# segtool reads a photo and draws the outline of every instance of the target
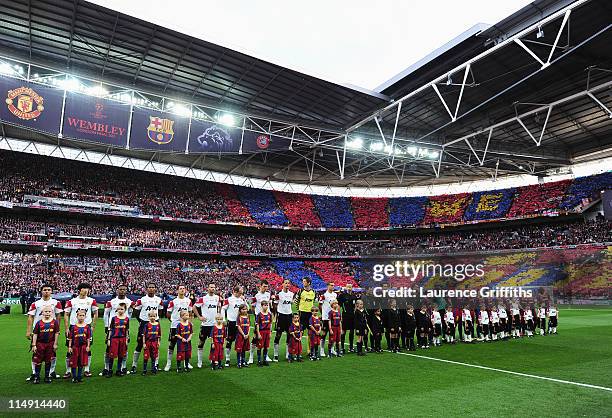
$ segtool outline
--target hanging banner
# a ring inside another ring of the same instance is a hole
[[[290,138],[283,137],[245,130],[242,148],[243,153],[250,153],[266,151],[287,151],[291,142]]]
[[[133,111],[132,122],[129,145],[130,149],[142,149],[159,151],[178,152],[185,152],[187,142],[189,127],[189,118],[182,117],[169,113],[141,108],[135,107]]]
[[[67,93],[63,124],[63,136],[72,138],[85,140],[117,147],[126,147],[130,112],[130,105],[122,104],[106,99],[74,93]]]
[[[5,77],[0,77],[0,94],[4,100],[0,108],[0,119],[7,123],[21,126],[40,131],[51,133],[57,135],[59,131],[62,110],[63,96],[63,90],[32,83],[22,80]]]
[[[242,130],[241,128],[229,127],[221,124],[202,121],[193,119],[192,121],[189,142],[189,153],[238,153],[240,149]]]

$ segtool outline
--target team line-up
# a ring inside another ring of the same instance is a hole
[[[245,368],[254,363],[257,350],[257,365],[263,367],[279,360],[279,346],[282,335],[286,334],[286,359],[290,362],[303,362],[302,336],[308,336],[306,351],[309,359],[315,362],[323,357],[342,357],[345,352],[345,336],[349,336],[349,351],[361,356],[367,351],[382,352],[381,342],[384,334],[389,351],[416,350],[415,335],[419,349],[442,344],[442,339],[454,345],[457,328],[460,340],[471,344],[475,333],[479,342],[533,336],[537,326],[541,334],[557,332],[558,309],[554,306],[523,307],[513,303],[507,312],[505,304],[473,310],[466,306],[462,309],[448,307],[438,310],[429,307],[424,302],[416,312],[411,306],[400,310],[393,299],[388,309],[366,311],[363,302],[349,284],[341,294],[335,293],[333,282],[318,299],[309,279],[305,277],[302,290],[291,292],[289,279],[283,282],[282,289],[273,295],[266,281],[260,282],[258,291],[248,303],[241,286],[236,286],[229,297],[223,298],[217,294],[215,284],[209,284],[206,294],[193,301],[184,285],[177,286],[177,296],[168,303],[165,316],[170,320],[169,343],[164,371],[170,371],[175,349],[177,372],[189,372],[194,332],[192,321],[194,317],[201,321],[197,351],[197,368],[203,367],[204,347],[207,339],[211,338],[209,359],[212,370],[230,367],[231,345],[235,347],[237,368]],[[65,378],[77,383],[91,376],[91,348],[98,312],[96,300],[90,297],[91,285],[82,282],[77,288],[77,295],[63,306],[52,297],[53,289],[49,284],[41,286],[41,297],[29,307],[26,338],[31,341],[32,359],[32,374],[28,380],[40,384],[43,363],[45,384],[60,376],[55,371],[61,316],[63,312],[67,352]],[[165,308],[154,284],[147,284],[146,294],[134,302],[127,297],[127,286],[119,285],[116,296],[105,304],[104,319],[106,348],[103,375],[110,378],[113,374],[113,363],[117,360],[115,376],[128,375],[127,362],[130,335],[130,318],[135,317],[139,323],[136,344],[129,373],[136,373],[139,356],[143,354],[143,374],[157,374],[162,327],[159,320]],[[273,343],[273,360],[268,354],[274,322],[276,331]],[[299,313],[292,312],[294,305]],[[327,355],[324,349],[327,338]],[[251,311],[255,319],[251,321]]]

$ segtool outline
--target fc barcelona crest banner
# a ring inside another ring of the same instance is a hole
[[[63,90],[58,89],[7,77],[0,77],[0,93],[3,97],[3,101],[0,107],[0,119],[9,124],[18,125],[31,129],[55,134],[59,133],[63,99]]]
[[[191,126],[189,144],[189,153],[238,153],[240,149],[240,145],[242,137],[242,128],[229,127],[222,124],[202,121],[193,119]]]
[[[185,152],[186,148],[189,128],[189,118],[182,117],[173,114],[141,108],[133,108],[132,125],[130,133],[130,149],[143,149],[159,151],[178,152]]]
[[[72,138],[85,140],[112,146],[121,147],[126,147],[130,112],[130,106],[109,100],[75,93],[68,93],[66,99],[63,123],[63,136]]]

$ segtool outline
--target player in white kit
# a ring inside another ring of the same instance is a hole
[[[552,305],[548,310],[548,320],[549,334],[557,334],[558,316],[558,311],[556,306]]]
[[[26,338],[31,341],[32,335],[33,325],[37,323],[41,318],[42,314],[42,309],[46,307],[50,307],[53,309],[56,320],[60,323],[60,315],[62,311],[61,303],[52,297],[53,287],[49,284],[43,284],[40,289],[41,294],[41,298],[31,304],[27,313],[28,316],[27,321]],[[50,376],[54,378],[62,377],[55,373],[56,361],[55,358],[51,360]],[[35,373],[35,364],[32,362],[32,375],[27,380],[31,380]]]
[[[508,319],[508,315],[505,306],[500,304],[498,307],[498,311],[500,322],[500,326],[501,330],[500,335],[502,339],[505,339],[507,335],[508,327],[509,324]]]
[[[446,325],[446,332],[445,339],[447,343],[455,344],[455,320],[452,308],[450,305],[446,307],[446,311],[444,317],[444,321]]]
[[[77,296],[66,303],[64,310],[64,318],[66,341],[66,346],[68,346],[69,330],[70,326],[77,324],[77,314],[80,310],[85,312],[85,324],[91,325],[92,341],[93,338],[98,312],[97,302],[92,298],[88,296],[91,291],[91,286],[87,283],[80,283],[77,288]],[[91,361],[91,353],[88,353],[88,363],[84,369],[84,377],[91,377],[90,367]],[[71,370],[69,362],[69,355],[67,352],[66,363],[66,372],[64,378],[71,377]]]
[[[512,337],[515,338],[520,338],[521,336],[521,318],[519,305],[517,303],[513,303],[511,308],[512,322]]]
[[[538,316],[539,322],[538,320],[538,325],[540,329],[540,335],[545,335],[546,325],[547,311],[546,307],[542,306],[538,309]]]
[[[233,289],[232,295],[225,299],[222,309],[222,313],[227,322],[227,334],[225,352],[225,367],[230,367],[231,344],[236,340],[237,334],[237,330],[236,323],[239,312],[239,308],[243,305],[248,306],[247,302],[243,295],[243,288],[237,285]]]
[[[497,309],[495,306],[491,309],[490,316],[490,320],[491,324],[490,326],[492,338],[493,341],[497,340],[500,332],[499,315],[498,311],[497,313]]]
[[[133,360],[131,369],[131,373],[136,373],[136,370],[139,357],[143,347],[143,337],[146,326],[149,321],[149,312],[155,312],[159,318],[163,307],[161,298],[156,295],[156,285],[152,283],[148,283],[146,291],[146,295],[137,300],[133,307],[136,317],[139,321],[139,325],[136,348],[133,354]],[[155,366],[157,369],[157,364]]]
[[[269,303],[271,302],[271,294],[268,289],[269,287],[268,282],[264,280],[260,281],[259,291],[252,297],[252,305],[254,312],[255,318],[261,311],[261,302],[265,300]],[[254,354],[257,342],[257,337],[255,332],[252,340],[250,350],[250,354],[248,364],[253,364],[254,358]],[[272,360],[266,357],[266,361],[271,362]]]
[[[191,314],[192,312],[192,304],[191,300],[187,295],[187,291],[185,285],[179,285],[177,289],[177,296],[169,302],[166,316],[171,321],[171,325],[168,339],[169,343],[167,354],[167,360],[164,371],[170,371],[174,348],[176,343],[176,333],[177,327],[180,321],[180,314],[185,311]]]
[[[471,311],[469,308],[463,308],[462,311],[462,317],[464,333],[464,338],[465,342],[472,343],[473,325],[473,321]]]
[[[533,331],[534,327],[533,314],[531,307],[526,307],[523,312],[523,317],[525,324],[525,330],[527,337],[533,337]]]
[[[221,297],[215,293],[217,288],[213,282],[208,285],[208,293],[198,299],[193,308],[194,315],[195,315],[201,320],[201,327],[199,335],[199,341],[197,354],[198,368],[202,367],[204,347],[207,338],[211,336],[212,329],[215,323],[215,318],[217,314],[221,312],[222,302]],[[197,308],[201,311],[199,313]]]
[[[337,301],[338,296],[336,292],[334,292],[334,283],[329,281],[326,292],[321,295],[319,300],[320,308],[322,313],[323,329],[324,334],[321,338],[320,351],[320,357],[326,357],[324,349],[325,345],[325,340],[329,332],[329,314],[331,310],[331,304],[335,301]],[[336,353],[332,351],[334,355]]]
[[[488,312],[484,306],[480,309],[479,316],[479,323],[481,327],[482,333],[483,334],[480,339],[480,341],[490,341],[489,332],[489,323],[490,321]]]
[[[431,315],[431,321],[433,328],[433,346],[441,346],[442,322],[440,312],[434,309]]]
[[[290,280],[284,278],[281,291],[277,293],[274,301],[277,305],[277,316],[275,332],[274,347],[274,356],[273,361],[278,363],[279,357],[279,344],[283,333],[286,333],[286,359],[289,359],[289,330],[292,320],[292,306],[295,293],[289,290],[290,286]]]

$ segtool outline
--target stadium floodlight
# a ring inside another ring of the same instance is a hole
[[[417,148],[413,146],[411,146],[406,149],[406,151],[407,153],[414,157],[415,156],[417,155]]]
[[[187,117],[191,116],[191,111],[189,107],[181,104],[177,104],[173,106],[172,112],[180,116]]]
[[[371,143],[369,148],[371,152],[372,151],[382,151],[384,147],[384,144],[381,142],[374,142],[372,143]]]
[[[235,119],[233,115],[226,113],[219,115],[217,118],[221,124],[228,126],[234,126],[235,124]]]
[[[95,86],[89,87],[85,89],[85,93],[88,95],[97,96],[99,97],[108,95],[109,92],[103,87],[101,85],[97,85]]]
[[[66,79],[64,80],[60,83],[63,88],[68,91],[74,92],[83,90],[83,87],[81,83],[76,79],[71,77],[71,78]]]
[[[0,63],[0,74],[8,75],[13,74],[14,70],[12,66],[10,64],[6,63],[2,63],[1,65]]]
[[[434,150],[435,151],[431,151],[430,156],[430,158],[434,160],[438,158],[439,156],[439,152]]]
[[[351,141],[347,141],[346,146],[351,149],[358,150],[362,148],[363,146],[363,139],[360,137],[356,137]]]

